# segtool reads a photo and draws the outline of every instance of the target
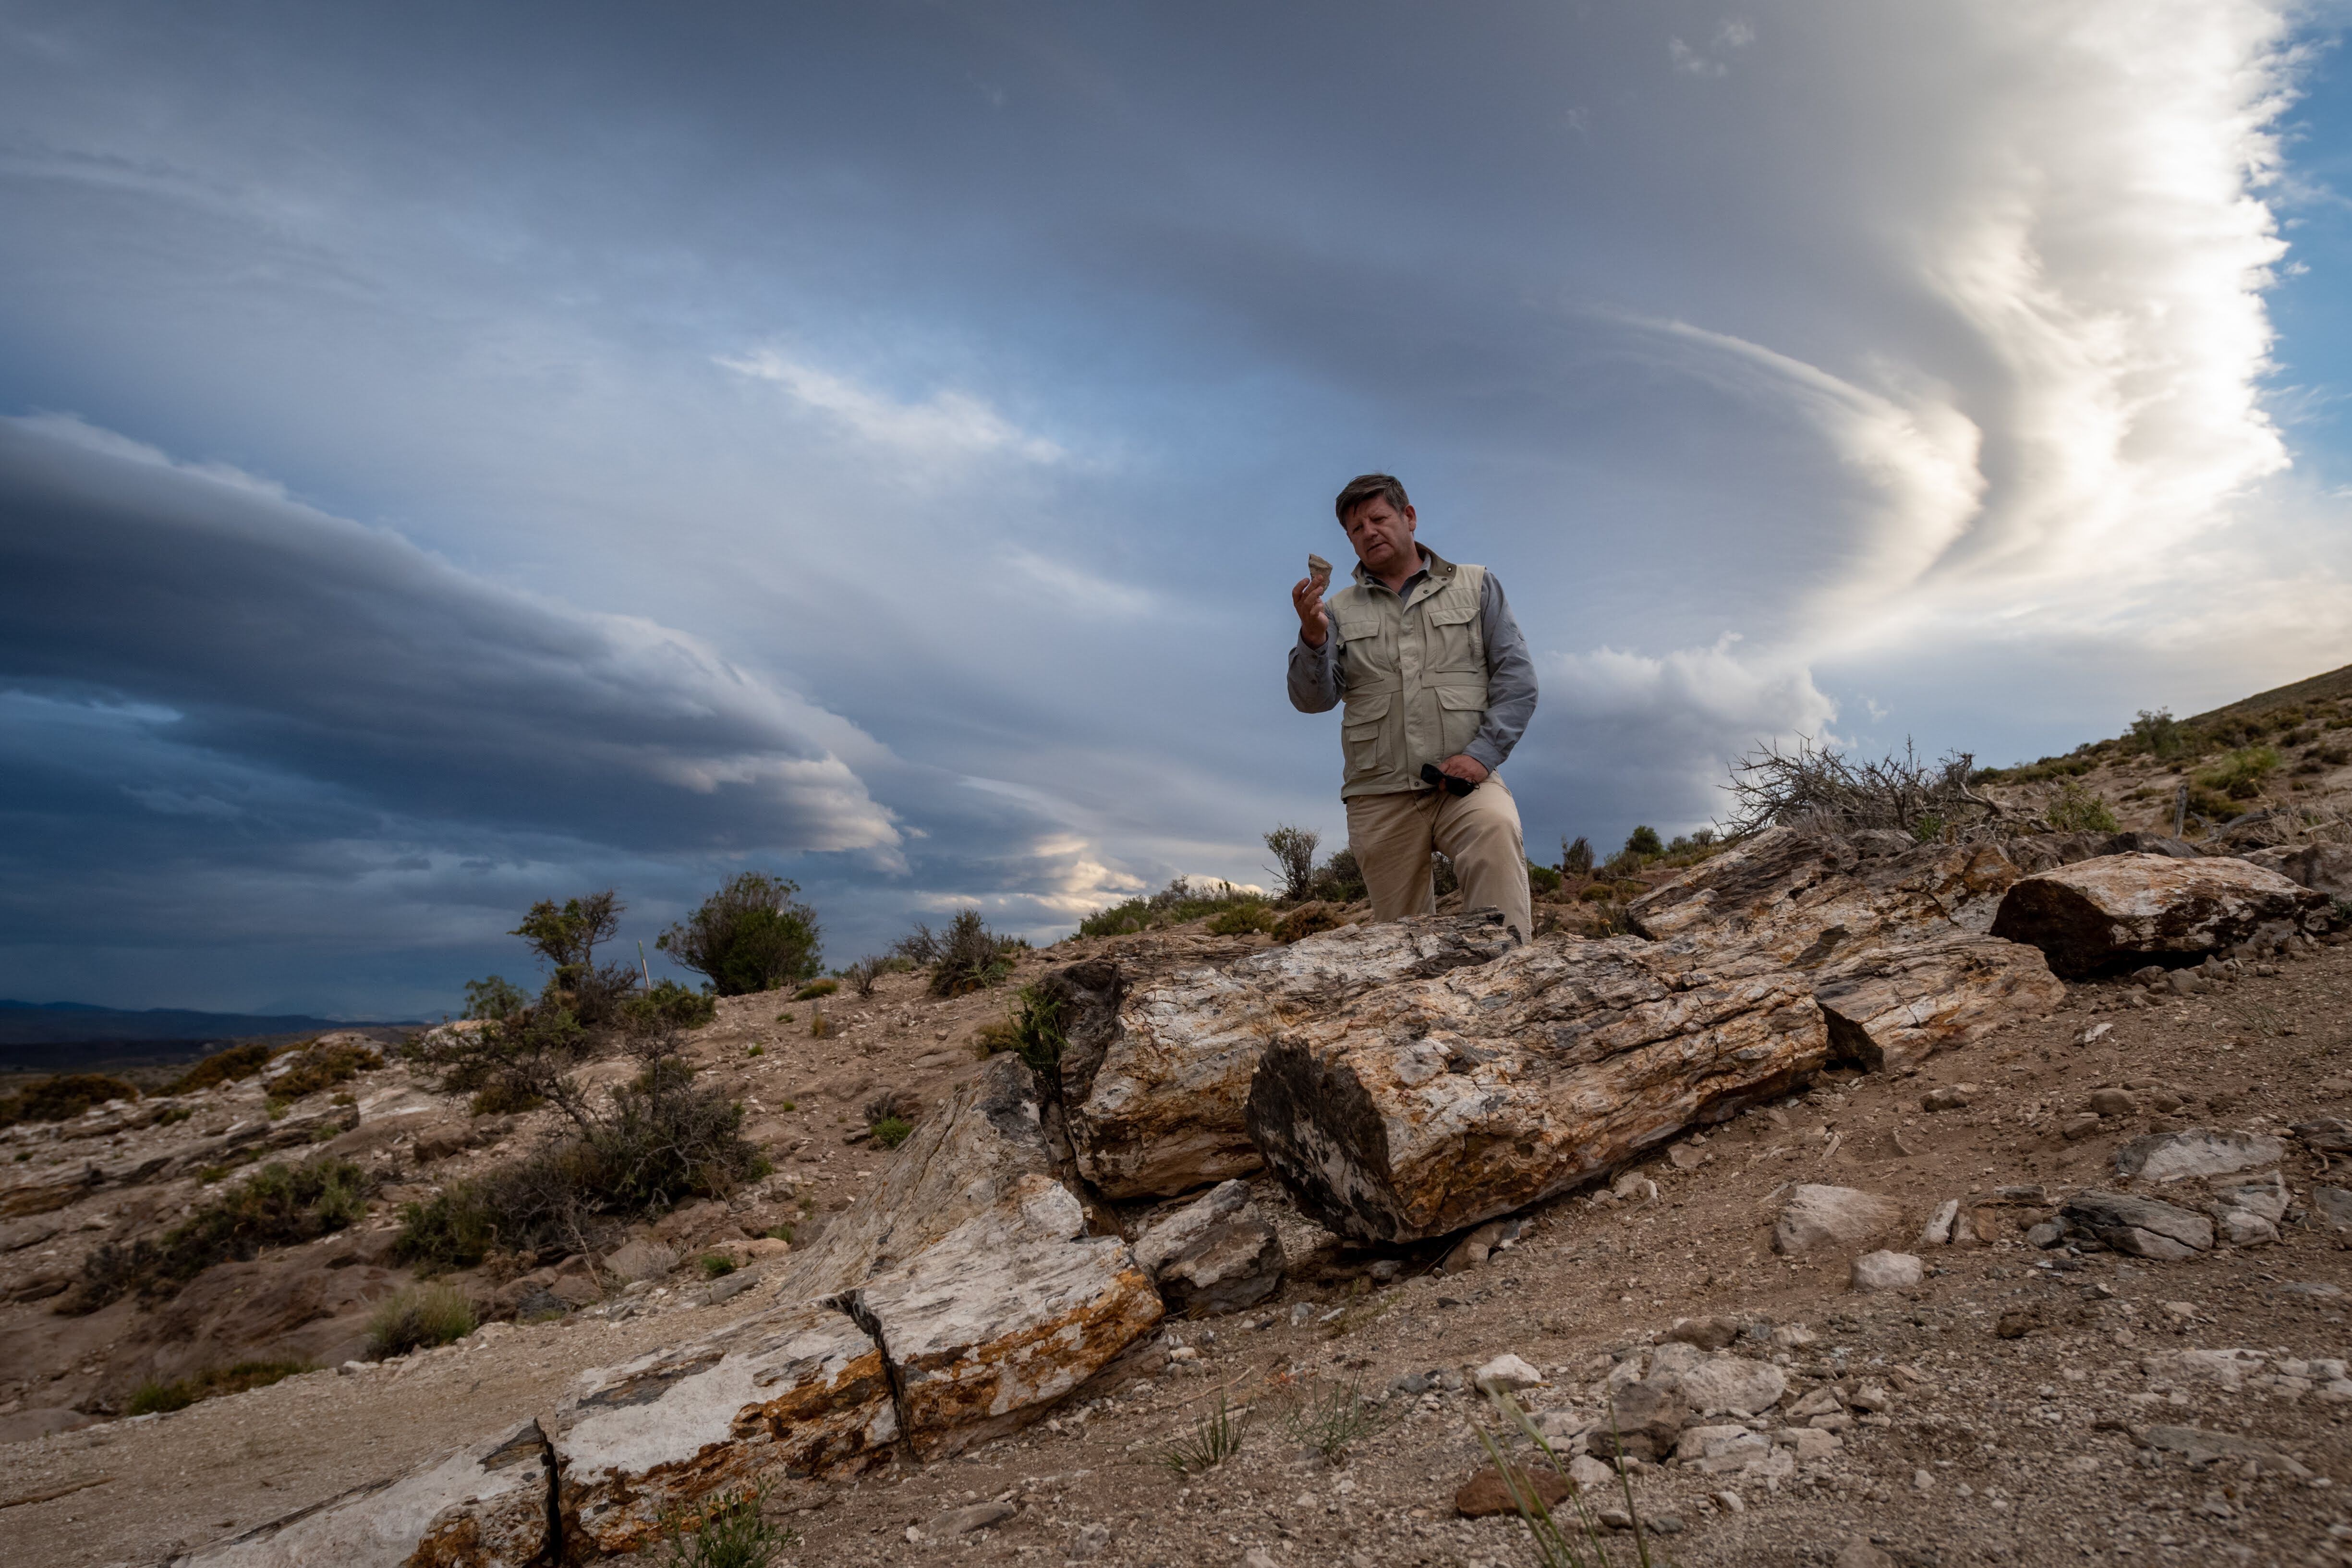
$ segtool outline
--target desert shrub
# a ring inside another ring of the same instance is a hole
[[[2248,800],[2260,794],[2262,781],[2280,765],[2280,752],[2266,744],[2242,747],[2213,766],[2195,773],[2192,782],[2200,787],[2233,800]]]
[[[1636,826],[1628,837],[1622,850],[1622,855],[1637,857],[1654,857],[1664,853],[1664,843],[1654,828],[1644,825]]]
[[[886,959],[869,955],[857,960],[839,972],[840,976],[858,997],[870,997],[875,994],[879,979],[887,970]]]
[[[724,1492],[698,1510],[671,1510],[662,1517],[662,1538],[666,1548],[661,1568],[769,1568],[782,1552],[799,1542],[798,1531],[769,1524],[761,1515],[766,1493],[763,1487]]]
[[[528,1005],[529,998],[522,991],[495,973],[484,979],[465,983],[467,1007],[463,1016],[468,1019],[489,1020],[504,1019]]]
[[[1214,1410],[1202,1416],[1188,1434],[1176,1439],[1164,1452],[1160,1463],[1180,1476],[1203,1474],[1238,1455],[1246,1443],[1250,1412],[1232,1410],[1221,1391]]]
[[[139,1089],[126,1079],[110,1075],[74,1074],[55,1076],[30,1085],[17,1095],[0,1099],[0,1127],[28,1121],[56,1122],[69,1120],[111,1100],[138,1100]]]
[[[1613,885],[1606,882],[1595,882],[1582,889],[1578,895],[1579,900],[1585,902],[1607,902],[1614,897],[1615,890]]]
[[[744,872],[712,895],[684,922],[672,926],[656,940],[656,946],[684,967],[705,975],[719,995],[749,994],[813,979],[821,973],[820,927],[814,909],[796,900],[796,883],[756,872]]]
[[[897,1149],[914,1131],[913,1123],[895,1116],[887,1116],[869,1125],[869,1133],[877,1143],[887,1149]]]
[[[1595,854],[1588,838],[1580,835],[1572,843],[1564,839],[1559,870],[1564,877],[1582,877],[1591,875],[1595,864]]]
[[[2111,809],[2099,795],[2070,781],[2062,785],[2057,795],[2045,807],[2042,815],[2054,829],[2063,832],[2084,831],[2114,833],[2120,825]]]
[[[935,996],[950,997],[1001,984],[1013,970],[1012,953],[1024,944],[989,931],[978,910],[959,910],[940,942],[940,956],[934,963],[929,989]]]
[[[272,1161],[242,1183],[216,1195],[155,1240],[102,1245],[89,1257],[70,1310],[89,1311],[134,1290],[149,1296],[169,1294],[215,1263],[251,1259],[266,1248],[307,1242],[348,1226],[364,1216],[370,1181],[362,1168],[339,1156],[320,1156],[293,1166]]]
[[[428,1272],[472,1265],[496,1251],[517,1251],[557,1245],[586,1252],[640,1216],[669,1211],[689,1198],[722,1195],[768,1172],[768,1163],[740,1133],[742,1110],[718,1088],[692,1083],[692,1069],[656,1035],[638,1052],[646,1064],[635,1079],[612,1090],[602,1106],[594,1104],[567,1079],[552,1084],[549,1097],[571,1125],[530,1154],[449,1185],[431,1199],[404,1205],[395,1255]]]
[[[796,1001],[808,1001],[835,994],[841,989],[837,981],[829,977],[814,981],[801,986],[794,992],[793,999]]]
[[[2170,760],[2188,754],[2192,749],[2191,731],[2166,708],[2152,711],[2140,710],[2130,728],[2126,742],[2131,749],[2143,751],[2158,760]]]
[[[1561,874],[1554,868],[1538,865],[1530,861],[1528,865],[1528,873],[1532,888],[1539,894],[1557,894],[1562,887]]]
[[[268,1084],[271,1098],[291,1100],[344,1083],[361,1072],[383,1067],[383,1057],[372,1047],[346,1042],[321,1045],[315,1043],[292,1055],[290,1061]]]
[[[205,1057],[171,1083],[164,1092],[173,1096],[192,1093],[261,1072],[275,1053],[272,1047],[263,1042],[244,1042]]]
[[[1049,1068],[1057,1065],[1067,1042],[1061,1019],[1064,997],[1057,990],[1033,984],[1020,990],[1011,1021],[1013,1048],[1034,1068]]]
[[[1237,904],[1263,904],[1265,895],[1223,881],[1213,884],[1179,877],[1158,893],[1132,898],[1086,917],[1079,924],[1078,935],[1091,937],[1132,934],[1176,925],[1215,915]]]
[[[298,1360],[257,1360],[238,1363],[226,1368],[211,1368],[169,1382],[152,1380],[142,1383],[131,1397],[124,1414],[131,1415],[176,1411],[205,1399],[242,1393],[270,1385],[285,1378],[316,1370],[312,1363]]]
[[[1317,869],[1309,889],[1310,898],[1343,905],[1366,898],[1366,889],[1360,868],[1351,847],[1342,847]]]
[[[1434,895],[1441,898],[1459,889],[1459,879],[1451,859],[1440,852],[1433,852],[1431,858]]]
[[[550,968],[549,990],[542,1001],[561,1004],[589,1027],[600,1027],[612,1022],[623,999],[638,987],[639,970],[624,963],[600,965],[595,962],[594,948],[616,935],[619,918],[626,907],[613,890],[569,900],[560,907],[551,900],[535,903],[511,934],[522,937]]]
[[[904,1089],[889,1089],[868,1100],[863,1107],[865,1120],[870,1127],[884,1121],[893,1121],[905,1123],[909,1129],[921,1113],[922,1105],[919,1097]]]
[[[1285,914],[1276,927],[1275,935],[1278,941],[1286,944],[1323,931],[1337,929],[1346,923],[1340,907],[1333,903],[1318,900],[1296,907]]]
[[[530,1110],[542,1103],[556,1079],[594,1053],[594,1042],[569,1008],[543,1000],[469,1030],[445,1028],[430,1032],[414,1046],[413,1058],[435,1080],[435,1088],[441,1093],[471,1095],[474,1114],[506,1114]]]
[[[713,1279],[725,1277],[737,1271],[738,1266],[734,1259],[725,1253],[707,1253],[697,1259],[697,1266],[705,1278]]]
[[[622,1003],[618,1018],[625,1032],[643,1035],[657,1031],[692,1029],[709,1025],[716,1018],[716,997],[710,994],[696,991],[667,978]]]
[[[370,1356],[382,1360],[455,1342],[473,1332],[479,1323],[474,1305],[462,1290],[446,1284],[424,1284],[400,1291],[379,1303],[370,1315],[366,1338]]]
[[[1264,903],[1249,902],[1232,905],[1212,917],[1207,929],[1213,934],[1236,935],[1273,931],[1276,922],[1272,911]]]
[[[1982,823],[2000,818],[2000,807],[1970,793],[1969,784],[1977,775],[1971,754],[1955,752],[1933,764],[1920,761],[1907,740],[1905,752],[1862,763],[1803,739],[1791,750],[1769,742],[1732,765],[1725,790],[1733,797],[1727,830],[1735,838],[1778,824],[1840,833],[1888,828],[1912,835],[1922,817],[1932,816],[1941,824]]]
[[[1269,868],[1284,887],[1284,897],[1294,902],[1309,898],[1315,871],[1315,853],[1319,844],[1319,835],[1314,831],[1283,824],[1264,836],[1264,842],[1275,857],[1275,865]]]

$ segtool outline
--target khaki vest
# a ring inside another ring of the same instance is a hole
[[[1487,668],[1480,611],[1485,567],[1448,563],[1424,549],[1429,571],[1405,602],[1381,586],[1368,587],[1360,565],[1356,584],[1332,595],[1326,605],[1333,633],[1345,658],[1342,737],[1345,765],[1342,797],[1426,789],[1419,770],[1464,751],[1481,727],[1487,703]]]

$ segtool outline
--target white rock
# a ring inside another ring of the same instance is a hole
[[[1578,1455],[1570,1461],[1569,1469],[1570,1478],[1581,1491],[1589,1495],[1604,1494],[1617,1485],[1619,1477],[1610,1467],[1587,1455]]]
[[[1851,1286],[1857,1290],[1874,1290],[1908,1289],[1920,1285],[1925,1278],[1924,1263],[1915,1255],[1880,1250],[1855,1258],[1851,1267]]]
[[[1959,1206],[1958,1200],[1949,1198],[1938,1206],[1920,1233],[1919,1244],[1925,1246],[1947,1246],[1952,1241]]]
[[[1807,1184],[1795,1186],[1774,1226],[1774,1249],[1785,1255],[1801,1254],[1824,1244],[1857,1246],[1880,1238],[1900,1223],[1901,1206],[1891,1199],[1850,1188]]]
[[[1706,1357],[1687,1371],[1653,1377],[1656,1381],[1673,1385],[1696,1415],[1722,1413],[1754,1415],[1772,1407],[1786,1391],[1787,1378],[1779,1367],[1729,1353]]]
[[[1473,1374],[1473,1382],[1480,1390],[1489,1393],[1506,1393],[1546,1385],[1547,1381],[1538,1370],[1516,1354],[1507,1352],[1476,1368]]]

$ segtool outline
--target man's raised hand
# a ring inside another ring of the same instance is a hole
[[[1301,624],[1303,640],[1310,647],[1319,648],[1327,642],[1329,627],[1328,617],[1323,605],[1318,580],[1311,576],[1300,579],[1293,590],[1294,607]]]

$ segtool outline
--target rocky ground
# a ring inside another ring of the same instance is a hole
[[[1170,1322],[1045,1422],[950,1461],[798,1487],[772,1506],[803,1534],[792,1563],[929,1559],[1017,1562],[1482,1563],[1527,1555],[1515,1518],[1459,1518],[1454,1492],[1485,1463],[1473,1424],[1496,1418],[1468,1376],[1509,1353],[1545,1380],[1520,1395],[1569,1447],[1602,1416],[1607,1390],[1695,1353],[1662,1345],[1679,1320],[1721,1320],[1681,1331],[1779,1373],[1780,1395],[1759,1413],[1709,1418],[1718,1453],[1634,1466],[1633,1500],[1675,1563],[1891,1562],[2352,1561],[2352,1457],[2341,1378],[2352,1258],[2314,1194],[2331,1175],[2288,1128],[2342,1110],[2352,1085],[2352,949],[2333,945],[2179,994],[2113,981],[2071,986],[2061,1007],[1900,1075],[1828,1074],[1805,1093],[1676,1142],[1603,1190],[1550,1201],[1483,1263],[1446,1271],[1446,1243],[1385,1254],[1349,1248],[1290,1214],[1270,1179],[1254,1192],[1286,1233],[1292,1268],[1278,1296],[1244,1312]],[[351,1372],[321,1371],[166,1415],[106,1422],[8,1447],[0,1560],[33,1563],[147,1563],[412,1466],[459,1440],[552,1405],[573,1375],[771,1304],[758,1286],[718,1304],[683,1270],[543,1324],[490,1326],[458,1346]],[[934,1004],[897,976],[870,1003],[829,999],[837,1035],[810,1039],[807,1004],[741,999],[695,1046],[706,1065],[736,1076],[799,1201],[844,1202],[887,1155],[854,1141],[860,1099],[887,1084],[931,1096],[977,1066],[965,1038],[1003,1009],[1001,994]],[[2023,1237],[2078,1188],[2116,1186],[2116,1150],[2148,1132],[2208,1126],[2282,1138],[2290,1207],[2277,1240],[2169,1261],[2034,1247]],[[122,1366],[84,1335],[164,1343],[162,1331],[47,1317],[38,1300],[12,1307],[10,1354],[19,1410],[62,1406],[51,1387]],[[1775,1252],[1774,1225],[1798,1183],[1863,1190],[1900,1205],[1885,1236]],[[1201,1475],[1165,1463],[1220,1400],[1248,1415],[1240,1457]],[[1853,1255],[1882,1243],[1921,1256],[1931,1271],[1911,1289],[1852,1289]],[[171,1208],[170,1184],[103,1192],[31,1223],[128,1222],[122,1205]],[[60,1266],[82,1229],[10,1253],[16,1270]],[[23,1165],[53,1169],[113,1139],[59,1139]],[[361,1131],[372,1097],[420,1095],[395,1067],[360,1088]],[[1920,1227],[1952,1199],[1962,1215],[1952,1244],[1917,1245]],[[1178,938],[1193,957],[1245,951],[1253,939]],[[491,1155],[497,1144],[425,1163],[436,1175]],[[1173,962],[1158,937],[1122,939],[1129,953]],[[239,1090],[217,1094],[217,1117],[243,1111]]]

